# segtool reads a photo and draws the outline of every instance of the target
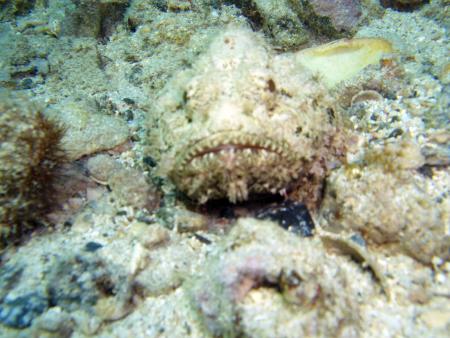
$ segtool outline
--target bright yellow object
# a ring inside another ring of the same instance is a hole
[[[368,65],[378,63],[383,55],[393,52],[393,47],[387,40],[375,38],[359,38],[357,39],[345,39],[339,40],[323,45],[302,50],[296,54],[296,61],[314,73],[319,74],[324,82],[328,87],[332,87],[340,82],[351,78]]]

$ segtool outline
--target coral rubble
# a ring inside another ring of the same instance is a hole
[[[88,159],[87,168],[90,172],[90,174],[96,181],[109,186],[113,192],[113,196],[118,199],[119,203],[123,205],[128,205],[138,209],[154,210],[158,205],[158,196],[154,187],[147,182],[145,177],[139,170],[124,167],[107,155],[98,155]]]
[[[360,333],[359,303],[374,291],[367,287],[367,277],[355,266],[347,266],[343,269],[339,268],[341,260],[345,258],[327,254],[319,241],[300,237],[285,231],[271,222],[248,219],[241,219],[209,258],[204,268],[193,278],[190,290],[193,305],[200,314],[205,325],[214,336],[294,337],[305,336],[328,336],[357,337]],[[351,280],[356,278],[356,273],[363,283],[357,286]],[[356,297],[356,286],[360,297]],[[279,241],[284,245],[278,246]],[[260,320],[253,320],[255,316]]]
[[[449,222],[448,213],[448,200],[440,196],[439,190],[435,191],[436,182],[431,181],[427,178],[409,171],[398,171],[394,175],[379,168],[369,168],[362,170],[356,169],[349,169],[346,175],[339,171],[333,174],[329,181],[327,197],[323,210],[330,218],[330,223],[343,228],[361,233],[371,244],[385,245],[395,252],[405,252],[423,262],[430,263],[435,256],[447,260],[450,256],[450,239],[446,228]]]
[[[450,322],[450,177],[448,0],[419,1],[341,0],[0,0],[0,275],[0,337],[300,337],[448,337]],[[37,225],[51,223],[51,231],[35,231]],[[70,161],[59,176],[62,159]]]

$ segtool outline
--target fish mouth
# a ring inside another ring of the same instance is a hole
[[[185,147],[178,153],[175,165],[169,175],[180,190],[196,201],[203,203],[211,199],[228,198],[232,203],[247,200],[250,194],[271,193],[277,193],[282,191],[294,180],[298,177],[301,165],[301,161],[290,145],[286,142],[281,140],[275,140],[266,136],[237,132],[219,133],[197,141]]]

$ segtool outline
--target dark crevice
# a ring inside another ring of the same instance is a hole
[[[423,5],[429,3],[429,0],[421,0],[409,1],[389,0],[380,0],[380,4],[385,8],[392,8],[399,11],[406,12],[410,12],[415,10],[419,8]]]
[[[116,4],[113,6],[106,4],[100,5],[101,20],[100,25],[99,39],[102,41],[106,41],[113,33],[119,23],[121,23],[124,17],[125,12],[128,7],[128,3],[123,4]]]
[[[249,21],[252,27],[252,29],[256,31],[262,29],[264,20],[253,1],[237,0],[229,0],[222,3],[224,5],[233,5],[242,11],[242,13]]]

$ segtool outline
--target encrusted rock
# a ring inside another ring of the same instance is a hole
[[[193,277],[189,290],[193,305],[208,330],[215,336],[299,337],[306,336],[326,336],[357,337],[359,332],[359,312],[356,292],[363,298],[368,296],[372,292],[363,281],[367,277],[353,265],[344,267],[342,263],[345,258],[327,254],[318,239],[301,238],[284,230],[274,223],[247,218],[239,220],[218,248],[209,256],[206,264]],[[353,283],[356,278],[359,283]]]
[[[355,30],[359,22],[362,12],[361,5],[359,0],[339,0],[335,1],[321,0],[264,0],[242,1],[233,0],[229,2],[240,8],[243,14],[252,22],[252,26],[256,29],[261,29],[274,45],[286,49],[292,49],[298,47],[307,42],[310,38],[319,36],[322,37],[333,38],[351,35]]]
[[[78,159],[83,156],[104,150],[108,150],[126,142],[129,136],[129,132],[126,122],[112,116],[105,115],[94,110],[90,105],[76,102],[65,102],[51,108],[51,114],[60,120],[66,128],[66,132],[62,140],[62,147],[67,152],[70,159],[73,160]]]
[[[257,28],[260,24],[264,32],[271,40],[274,45],[284,48],[291,48],[296,47],[308,41],[309,34],[305,26],[290,5],[288,0],[256,0],[247,2],[237,1],[233,1],[253,23]]]
[[[11,295],[6,297],[5,298],[0,305],[0,322],[8,326],[15,328],[24,328],[30,326],[33,320],[45,311],[48,307],[48,300],[46,296],[35,292],[31,292],[24,295],[20,295],[16,297]]]
[[[87,167],[93,179],[103,184],[108,184],[112,190],[114,197],[116,197],[121,205],[129,205],[136,208],[146,208],[150,211],[156,208],[159,202],[159,197],[154,187],[148,181],[142,172],[134,168],[128,168],[123,165],[108,155],[100,154],[89,159],[87,163]]]
[[[362,170],[357,168],[340,169],[332,174],[328,182],[326,195],[322,212],[329,221],[330,228],[336,230],[356,231],[362,234],[369,244],[387,244],[390,249],[397,252],[406,253],[423,262],[430,263],[433,257],[437,256],[445,259],[449,258],[450,242],[447,229],[449,222],[447,209],[449,204],[448,197],[439,193],[438,182],[413,172],[398,168],[395,173],[386,171],[380,168],[369,167]]]
[[[347,33],[352,31],[356,28],[362,13],[361,5],[359,0],[337,0],[333,1],[325,0],[310,0],[306,1],[296,0],[290,0],[303,22],[307,24],[308,27],[319,33],[333,37],[345,32]]]

